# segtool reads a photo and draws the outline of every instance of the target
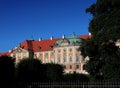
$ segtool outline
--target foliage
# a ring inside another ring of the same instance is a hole
[[[90,31],[92,35],[91,39],[84,40],[81,47],[82,54],[84,57],[89,56],[90,60],[87,63],[86,68],[89,73],[90,73],[91,79],[96,80],[119,80],[120,78],[119,74],[120,72],[120,67],[119,69],[120,61],[120,50],[115,44],[115,43],[119,38],[120,40],[120,14],[120,0],[97,0],[95,4],[92,4],[88,9],[87,7],[86,12],[90,12],[93,16],[93,17],[89,24],[89,31]]]
[[[46,75],[48,79],[48,81],[58,81],[62,80],[63,74],[63,66],[58,64],[51,63],[47,63],[46,65],[45,63],[46,69]]]
[[[14,59],[11,57],[5,56],[1,56],[0,59],[0,82],[1,80],[0,87],[2,83],[2,86],[3,84],[5,88],[5,86],[9,86],[13,83],[11,82],[14,82]],[[7,85],[4,85],[5,84]]]
[[[63,77],[64,78],[63,81],[70,82],[68,81],[73,82],[78,82],[76,81],[81,82],[89,81],[89,75],[85,74],[73,73],[74,74],[66,73],[68,74],[64,74]]]
[[[89,25],[89,30],[92,34],[92,38],[99,42],[100,43],[104,41],[104,42],[108,42],[109,40],[116,41],[118,39],[120,39],[120,35],[119,37],[120,31],[120,21],[119,23],[120,19],[120,0],[97,0],[97,2],[90,7],[86,9],[86,12],[90,12],[93,16],[93,17]]]
[[[16,69],[16,76],[19,81],[28,81],[26,82],[33,81],[44,81],[46,77],[45,74],[45,67],[42,63],[41,65],[41,61],[33,58],[26,58],[22,60],[17,64]]]
[[[41,82],[50,81],[57,81],[62,80],[63,72],[63,66],[62,66],[58,64],[49,63],[45,64],[42,64],[41,61],[33,58],[26,58],[22,60],[16,65],[16,77],[18,81],[20,81],[25,82],[23,81],[28,82],[34,81],[32,82],[37,81]]]

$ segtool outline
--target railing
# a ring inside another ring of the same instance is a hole
[[[16,88],[120,88],[120,82],[110,82],[106,81],[108,82],[49,82],[45,83],[44,81],[44,83],[40,82],[36,82],[26,83],[19,83]]]

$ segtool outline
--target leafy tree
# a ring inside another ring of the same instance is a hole
[[[0,59],[0,81],[2,85],[3,83],[4,87],[6,86],[10,86],[14,81],[14,59],[11,57],[5,56],[1,56]],[[4,86],[4,84],[5,84],[5,85]]]
[[[46,65],[45,63],[46,69],[46,75],[48,79],[48,81],[58,81],[62,80],[63,74],[63,66],[58,64],[51,63],[47,63]]]
[[[92,34],[92,38],[96,40],[96,41],[100,43],[107,42],[111,40],[112,41],[117,41],[115,40],[120,39],[120,35],[119,37],[120,31],[120,21],[119,23],[120,17],[120,0],[97,0],[95,4],[91,5],[90,7],[86,9],[86,12],[90,12],[93,16],[93,17],[89,25],[89,30]]]
[[[90,12],[93,16],[93,17],[89,24],[89,31],[90,31],[92,35],[91,39],[84,40],[82,45],[81,48],[82,54],[84,57],[89,56],[90,60],[87,63],[86,68],[87,70],[90,74],[92,79],[97,80],[116,80],[120,79],[119,72],[120,74],[120,68],[117,68],[119,67],[120,63],[120,53],[119,49],[115,44],[115,43],[119,38],[120,39],[119,33],[120,34],[120,15],[120,0],[97,0],[95,4],[92,4],[88,9],[87,7],[86,12]],[[117,67],[115,66],[119,66]],[[113,69],[114,68],[116,69]]]
[[[26,58],[22,60],[17,64],[16,69],[16,76],[19,82],[20,81],[24,82],[25,80],[25,82],[38,81],[45,81],[46,78],[45,73],[45,67],[42,63],[41,65],[41,61],[33,58]]]
[[[68,74],[64,74],[64,76],[62,77],[64,77],[63,81],[67,82],[71,81],[72,82],[79,82],[77,81],[81,82],[80,81],[82,82],[89,81],[89,75],[84,74],[74,73],[73,74],[67,73]]]

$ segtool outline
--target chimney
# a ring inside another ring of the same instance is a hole
[[[89,36],[91,36],[91,33],[89,31]]]
[[[43,40],[41,39],[43,38],[39,38],[39,41]]]
[[[12,50],[9,50],[9,52],[10,54]]]
[[[64,33],[62,36],[63,40],[65,37]]]
[[[53,40],[53,36],[52,37],[51,35],[50,40]]]

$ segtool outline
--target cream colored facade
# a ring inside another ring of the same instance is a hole
[[[16,58],[16,63],[17,63],[24,58],[28,58],[30,53],[26,50],[21,48],[16,48],[12,51],[14,52],[11,52],[10,56]]]
[[[76,72],[78,73],[89,74],[85,71],[84,66],[86,62],[86,60],[82,57],[81,53],[82,52],[78,50],[80,46],[80,44],[82,40],[79,38],[75,36],[73,36],[69,38],[62,37],[64,38],[58,40],[55,45],[54,45],[52,50],[45,51],[35,52],[31,52],[28,50],[22,49],[24,48],[18,47],[16,48],[11,51],[11,56],[16,58],[16,63],[17,63],[24,58],[34,57],[35,58],[41,60],[42,63],[55,63],[63,65],[65,69],[64,70],[65,73],[71,73]]]
[[[42,52],[35,52],[34,57],[35,58],[36,58],[42,61],[42,63],[54,63],[54,52],[52,51],[46,51]]]

